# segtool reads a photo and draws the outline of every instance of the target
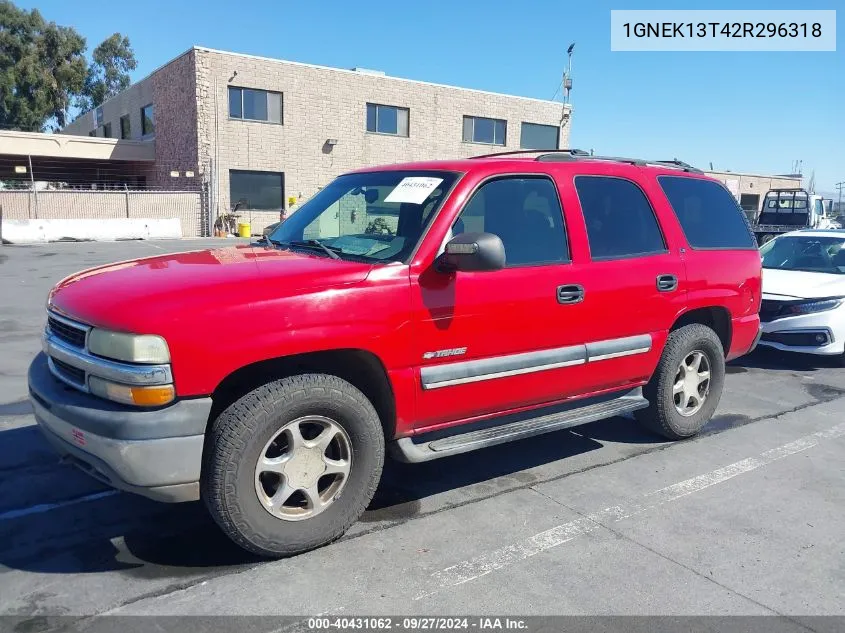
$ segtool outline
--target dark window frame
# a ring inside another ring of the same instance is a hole
[[[670,252],[662,225],[651,201],[644,189],[635,180],[621,176],[612,176],[601,174],[578,174],[573,179],[573,186],[578,199],[581,216],[584,226],[588,250],[590,254],[590,261],[601,262],[644,258],[667,254]],[[663,246],[663,250],[648,251],[622,255],[604,256],[593,256],[584,208],[576,183],[579,178],[597,178],[610,179],[628,182],[636,187],[643,196],[651,213],[657,227]]]
[[[463,203],[449,226],[443,243],[439,249],[442,251],[445,245],[445,238],[450,233],[451,229],[471,202],[476,193],[485,185],[491,182],[506,179],[544,179],[550,182],[554,190],[561,216],[561,225],[563,232],[564,259],[559,261],[511,265],[506,262],[505,270],[523,268],[528,268],[548,266],[572,265],[572,253],[570,241],[570,235],[559,189],[556,181],[550,174],[539,172],[514,172],[494,174],[486,177],[477,183],[467,195]],[[432,224],[437,219],[433,218]]]
[[[507,145],[508,130],[508,123],[507,119],[500,119],[492,117],[488,117],[477,115],[462,115],[461,135],[463,143],[484,145],[489,146],[504,147]],[[493,132],[493,142],[479,141],[475,140],[475,121],[480,119],[492,121],[494,125]],[[495,122],[503,122],[503,138],[501,143],[496,143],[495,130]],[[473,122],[471,140],[464,139],[464,131],[467,119],[472,119]]]
[[[548,124],[535,123],[527,121],[520,121],[520,141],[519,145],[520,149],[537,149],[538,151],[547,150],[555,150],[560,149],[560,126]],[[552,148],[528,148],[523,145],[522,132],[525,125],[532,126],[550,128],[556,128],[556,137],[555,146]]]
[[[142,138],[146,138],[155,134],[155,110],[153,102],[140,107],[141,121],[141,128]],[[152,108],[150,120],[152,124],[152,130],[148,132],[146,123],[147,119],[144,111],[148,108]]]
[[[717,180],[712,180],[676,175],[664,175],[657,176],[658,186],[677,222],[688,248],[695,251],[742,251],[759,250],[755,235],[745,210],[741,207],[725,184]],[[701,181],[717,185],[725,191],[735,203],[750,237],[750,243],[748,247],[728,246],[717,246],[713,247],[697,246],[692,245],[680,220],[677,215],[671,202],[660,182],[664,178],[682,178],[688,180]]]
[[[275,176],[279,177],[281,185],[280,196],[281,194],[281,205],[278,209],[274,208],[266,209],[249,206],[245,209],[259,212],[280,211],[286,208],[285,191],[286,193],[285,172],[281,171],[248,169],[228,169],[229,185],[229,210],[231,210],[238,201],[232,199],[231,193],[232,191],[232,174],[259,174]],[[243,212],[239,208],[238,213]]]
[[[255,88],[244,86],[237,86],[231,85],[227,87],[227,115],[229,120],[276,125],[284,125],[284,93],[280,91],[268,90],[261,88]],[[263,92],[266,100],[266,108],[268,115],[268,119],[255,119],[244,116],[244,91]],[[274,121],[269,119],[269,98],[265,96],[269,94],[275,94],[279,95],[279,121]],[[233,116],[231,110],[231,90],[236,90],[240,91],[240,104],[241,116]]]
[[[384,136],[403,138],[410,138],[410,107],[405,107],[367,101],[365,105],[365,132],[368,134],[374,134]],[[382,132],[378,131],[378,110],[381,108],[389,108],[397,111],[397,133]],[[399,128],[398,121],[398,111],[405,111],[407,114],[407,134],[401,134],[398,132]],[[367,108],[372,105],[375,109],[375,130],[370,130],[368,125]]]
[[[121,140],[127,140],[131,139],[131,118],[128,113],[123,115],[119,117],[120,137]],[[124,121],[126,125],[124,130]]]

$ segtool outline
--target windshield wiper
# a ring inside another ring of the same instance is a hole
[[[316,239],[310,239],[308,240],[296,240],[285,242],[278,242],[279,245],[285,246],[318,248],[325,252],[329,256],[333,259],[340,259],[339,253],[343,253],[342,249],[335,247],[330,247]]]

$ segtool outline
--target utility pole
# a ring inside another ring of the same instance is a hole
[[[842,193],[843,185],[845,185],[845,181],[841,181],[835,184],[835,188],[837,189],[839,194],[838,198],[839,198],[837,206],[837,213],[841,215],[843,213],[842,208]]]

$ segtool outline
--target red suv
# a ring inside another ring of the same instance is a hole
[[[758,340],[762,261],[745,216],[724,186],[682,162],[592,157],[575,150],[508,154],[365,169],[337,177],[259,244],[144,258],[88,270],[61,281],[50,294],[43,348],[28,370],[31,397],[38,423],[59,452],[95,477],[115,487],[164,501],[203,500],[222,529],[244,549],[279,557],[304,551],[338,538],[364,511],[378,485],[386,450],[408,463],[431,460],[630,412],[649,428],[673,440],[695,435],[715,412],[723,387],[726,360],[749,352]]]

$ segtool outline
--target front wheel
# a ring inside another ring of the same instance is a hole
[[[719,402],[724,385],[725,367],[724,353],[720,340],[712,329],[700,324],[691,324],[670,332],[665,348],[654,374],[644,389],[644,395],[649,401],[649,407],[635,412],[637,419],[649,429],[671,440],[677,440],[695,436],[712,416]]]
[[[368,399],[351,384],[335,376],[316,374],[306,374],[275,381],[253,390],[228,407],[212,424],[204,453],[202,496],[213,518],[228,536],[243,548],[262,556],[279,557],[294,555],[323,545],[338,538],[361,516],[372,497],[379,481],[384,459],[384,436],[379,417]]]

